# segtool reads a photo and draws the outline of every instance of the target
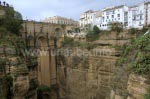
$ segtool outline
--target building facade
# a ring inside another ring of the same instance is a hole
[[[146,2],[145,5],[145,14],[146,12],[145,19],[145,25],[150,25],[150,2]]]
[[[127,26],[128,18],[127,17],[128,15],[127,10],[128,12],[128,7],[124,5],[120,5],[122,6],[118,6],[107,8],[102,10],[102,16],[101,21],[102,19],[101,24],[100,22],[97,26],[101,29],[104,30],[109,29],[111,23],[116,22],[118,22],[124,25],[125,26]]]
[[[83,28],[86,26],[84,25],[95,25],[95,18],[96,20],[95,16],[95,12],[91,10],[89,10],[87,11],[82,14],[81,13],[80,20],[80,27]]]
[[[143,26],[144,26],[146,21],[145,20],[146,13],[145,10],[145,4],[143,3],[136,5],[132,7],[130,7],[128,12],[129,14],[128,19],[129,19],[128,23],[128,27],[131,28],[143,28]]]
[[[150,2],[144,2],[139,4],[138,4],[134,6],[129,7],[125,5],[116,6],[112,7],[105,8],[100,11],[95,11],[90,10],[81,14],[80,19],[80,27],[84,27],[87,24],[92,24],[92,26],[97,25],[98,28],[99,26],[99,29],[106,30],[110,29],[110,24],[116,22],[117,22],[121,23],[124,27],[125,29],[136,28],[140,29],[144,27],[144,26],[148,26],[150,23]]]
[[[43,20],[43,22],[56,24],[60,24],[71,25],[78,25],[78,21],[75,21],[75,20],[62,17],[58,16],[53,16],[55,17],[50,17]]]

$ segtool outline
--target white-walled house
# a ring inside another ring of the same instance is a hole
[[[145,26],[148,26],[150,23],[150,2],[144,2],[139,4],[138,4],[134,6],[130,7],[128,13],[129,13],[128,20],[129,20],[128,23],[129,24],[128,28],[136,28],[141,29]]]
[[[127,14],[128,10],[128,7],[124,5],[120,5],[122,6],[117,6],[103,9],[102,12],[102,19],[101,24],[100,22],[97,26],[101,29],[104,30],[108,30],[110,26],[110,24],[115,22],[119,22],[125,26],[127,26],[128,18],[127,19],[128,13]]]
[[[83,28],[84,28],[85,25],[91,24],[93,26],[95,23],[95,12],[91,10],[89,10],[87,11],[82,14],[81,13],[80,20],[80,27]]]
[[[93,25],[91,26],[97,25],[100,29],[105,30],[109,29],[110,25],[110,23],[117,22],[119,22],[123,24],[127,25],[128,17],[127,18],[128,14],[128,7],[124,5],[119,6],[111,7],[103,9],[100,11],[95,11],[95,12],[91,10],[87,11],[82,14],[81,13],[80,20],[80,26],[82,29],[85,25],[89,24]]]
[[[129,14],[128,18],[129,18],[128,24],[130,25],[127,27],[132,28],[139,28],[139,29],[143,28],[143,27],[145,24],[145,16],[146,14],[145,9],[145,5],[145,4],[143,3],[130,7],[128,12]]]
[[[98,25],[96,26],[100,28],[100,23],[102,23],[102,12],[100,11],[96,11],[95,14],[95,23],[94,21],[95,24],[93,25]]]
[[[150,25],[150,2],[145,2],[145,14],[146,12],[145,19],[145,25]]]
[[[125,5],[123,5],[111,7],[106,8],[99,11],[95,11],[90,10],[81,14],[80,19],[80,26],[83,28],[85,25],[90,24],[93,26],[96,25],[102,30],[108,30],[110,26],[111,23],[117,22],[121,23],[124,27],[125,29],[136,28],[142,29],[145,25],[146,26],[150,25],[150,2],[144,2],[139,4],[138,4],[134,6],[129,7]]]

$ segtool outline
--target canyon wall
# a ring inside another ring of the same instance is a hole
[[[143,95],[146,94],[146,91],[149,85],[144,82],[146,78],[144,79],[143,77],[133,74],[128,74],[125,69],[127,68],[122,67],[124,68],[119,68],[116,66],[116,62],[119,57],[120,59],[120,56],[124,48],[124,45],[127,45],[130,41],[130,39],[136,37],[133,35],[129,35],[127,32],[118,34],[114,32],[107,34],[102,34],[98,40],[91,43],[96,44],[96,47],[92,49],[88,50],[83,48],[77,47],[79,48],[66,48],[64,49],[69,49],[72,53],[67,56],[65,56],[59,60],[60,64],[58,68],[59,72],[58,77],[59,75],[60,95],[61,99],[126,99],[128,96],[128,99],[142,99]],[[85,54],[86,50],[87,52],[88,53],[92,53],[94,54]],[[81,54],[78,53],[79,51],[85,55]]]

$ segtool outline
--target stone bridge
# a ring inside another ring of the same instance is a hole
[[[27,45],[31,46],[29,47],[33,46],[37,46],[37,43],[39,42],[37,42],[40,37],[41,39],[41,37],[46,39],[48,40],[49,38],[49,40],[54,37],[61,38],[67,33],[71,31],[75,31],[78,27],[79,26],[71,25],[65,25],[57,24],[45,23],[41,22],[29,21],[24,21],[23,26],[22,36],[25,37]]]
[[[23,26],[22,35],[25,39],[26,43],[28,49],[30,49],[34,48],[35,50],[40,49],[40,53],[38,56],[38,69],[37,67],[38,73],[38,80],[40,85],[45,85],[50,86],[56,84],[57,84],[57,57],[51,55],[51,52],[58,48],[60,46],[60,42],[63,37],[67,32],[74,31],[74,30],[79,27],[72,25],[64,25],[54,24],[38,22],[30,21],[24,21]],[[41,54],[42,52],[42,56]]]

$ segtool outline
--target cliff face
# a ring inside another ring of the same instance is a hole
[[[24,50],[24,46],[25,47],[23,42],[21,43],[22,40],[14,35],[9,36],[9,35],[6,35],[6,39],[5,37],[1,38],[0,39],[0,67],[1,65],[0,72],[0,76],[1,82],[0,80],[1,86],[1,88],[5,90],[0,92],[0,96],[5,98],[8,97],[16,99],[23,99],[26,97],[28,97],[28,93],[35,90],[35,87],[33,88],[32,86],[36,86],[31,84],[30,85],[30,81],[38,79],[36,78],[37,76],[35,72],[34,74],[34,68],[37,66],[33,67],[28,67],[29,65],[33,66],[33,60],[32,58],[32,63],[28,62],[29,60],[23,56],[20,52],[22,51],[20,50]],[[34,97],[35,93],[34,92],[31,96],[33,95]],[[9,38],[9,40],[7,39]],[[31,60],[31,57],[30,58]],[[7,37],[8,36],[8,38]]]
[[[58,61],[60,62],[59,69],[58,68],[59,72],[60,95],[63,99],[124,99],[128,97],[128,99],[142,99],[143,95],[146,94],[146,89],[148,85],[148,84],[145,83],[146,78],[144,78],[141,76],[136,75],[128,73],[126,67],[120,67],[122,68],[116,66],[116,62],[120,56],[125,44],[128,44],[131,38],[135,37],[126,33],[119,33],[121,34],[113,33],[108,33],[110,34],[105,34],[100,36],[100,40],[93,42],[97,45],[94,49],[88,50],[83,48],[70,48],[72,55],[68,56],[65,56]],[[92,53],[96,51],[96,54],[88,55],[86,54],[80,56],[75,54],[76,53],[78,49],[81,51],[81,50],[85,53],[85,51]],[[63,64],[61,60],[65,61]]]
[[[127,89],[129,93],[131,96],[128,96],[129,99],[134,99],[134,98],[138,99],[142,99],[143,98],[143,94],[144,96],[147,92],[147,90],[150,86],[149,78],[148,78],[141,76],[133,74],[130,74],[128,80],[128,84]]]

